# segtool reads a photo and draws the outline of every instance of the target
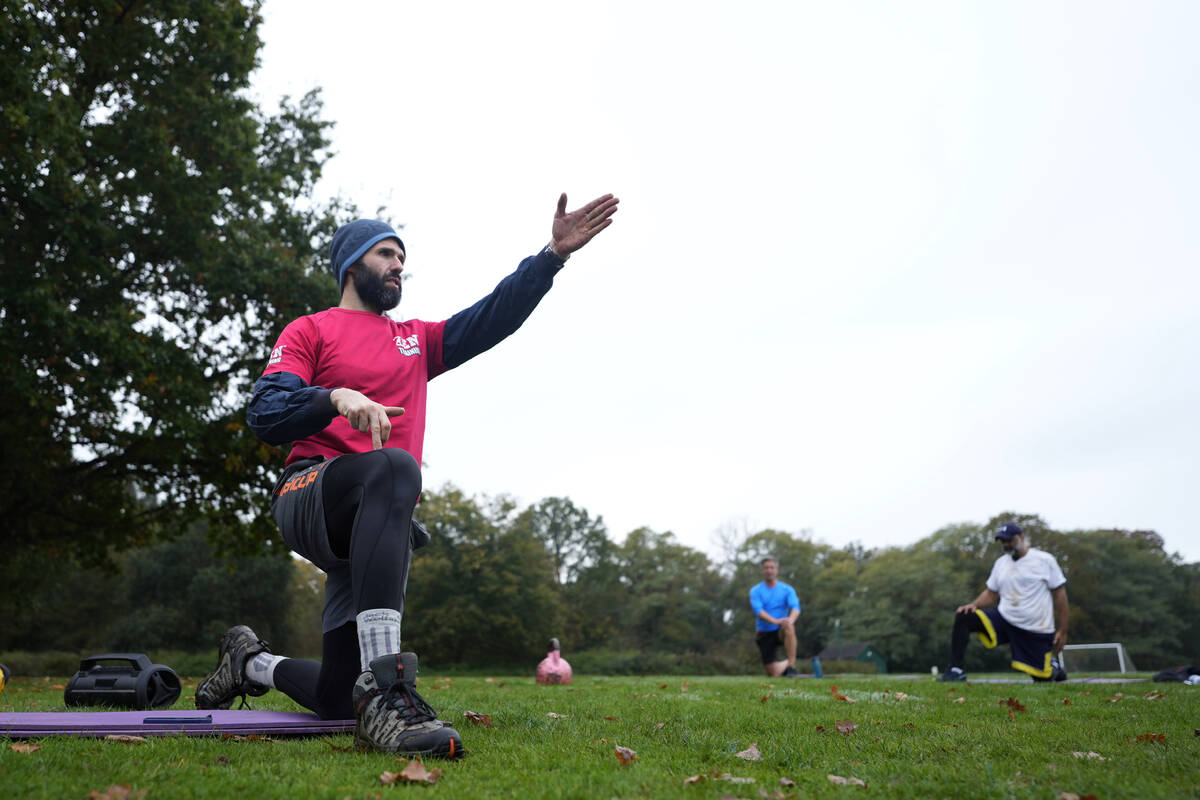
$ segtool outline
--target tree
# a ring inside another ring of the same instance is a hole
[[[542,541],[553,559],[555,570],[555,578],[560,586],[573,581],[581,570],[595,563],[599,553],[607,542],[607,530],[602,517],[592,518],[586,510],[575,506],[568,498],[551,497],[545,499],[523,511],[516,520],[516,526]]]
[[[249,388],[283,322],[333,299],[333,284],[320,272],[318,231],[331,231],[336,206],[309,202],[329,145],[316,92],[270,116],[259,111],[245,96],[259,48],[259,3],[254,0],[121,0],[107,4],[3,0],[0,62],[4,125],[0,140],[0,367],[8,384],[0,397],[0,501],[11,563],[25,550],[50,558],[102,562],[116,549],[179,532],[202,515],[215,539],[251,551],[277,539],[274,527],[263,514],[271,475],[281,464],[281,453],[256,441],[242,422]]]

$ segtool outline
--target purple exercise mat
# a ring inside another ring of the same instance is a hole
[[[1148,678],[1104,678],[1088,677],[1090,678],[1069,679],[1060,683],[1075,684],[1122,684],[1144,682],[1148,681]],[[974,679],[968,678],[968,682],[973,683],[1000,684],[1033,683],[1032,679]]]
[[[0,737],[27,738],[50,736],[81,736],[100,737],[112,734],[151,736],[180,734],[192,736],[233,734],[241,735],[260,734],[283,736],[353,732],[356,720],[323,720],[311,713],[241,710],[188,711],[166,710],[162,711],[59,712],[34,712],[0,713]]]

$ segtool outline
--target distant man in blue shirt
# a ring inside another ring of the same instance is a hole
[[[778,564],[775,558],[768,556],[761,560],[763,581],[750,589],[750,602],[756,618],[756,632],[755,641],[760,651],[763,664],[767,674],[774,677],[799,677],[795,668],[797,641],[795,622],[802,611],[795,591],[791,586],[777,580]],[[787,659],[779,660],[779,649],[782,644]]]

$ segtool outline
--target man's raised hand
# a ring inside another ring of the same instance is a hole
[[[331,404],[336,412],[347,419],[351,427],[361,432],[370,432],[373,450],[381,449],[390,436],[391,426],[390,417],[404,415],[404,408],[384,406],[371,400],[356,390],[340,387],[332,391],[330,395]]]
[[[611,194],[607,194],[572,212],[566,212],[567,195],[563,192],[559,199],[552,226],[552,234],[551,247],[557,255],[564,258],[585,245],[597,234],[609,225],[620,201]]]

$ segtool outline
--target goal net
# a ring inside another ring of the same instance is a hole
[[[1063,668],[1069,672],[1118,672],[1123,673],[1135,671],[1136,668],[1123,645],[1119,643],[1073,644],[1066,644],[1060,657]]]

